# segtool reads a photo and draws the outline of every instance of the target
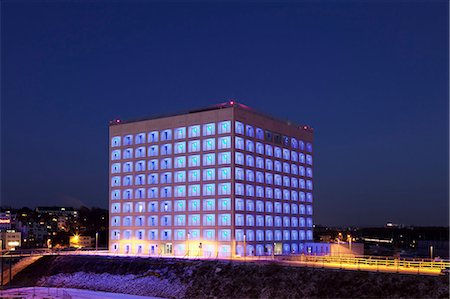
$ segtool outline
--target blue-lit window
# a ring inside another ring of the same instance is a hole
[[[256,226],[260,226],[258,227],[264,226],[264,217],[261,215],[257,215],[256,218]]]
[[[181,154],[186,153],[186,143],[184,142],[177,142],[179,143],[175,143],[174,148],[175,155],[176,154]]]
[[[119,200],[120,198],[120,191],[118,190],[113,190],[111,193],[111,199],[114,200]]]
[[[231,148],[231,137],[229,136],[224,136],[226,137],[222,137],[218,138],[218,149],[226,149]]]
[[[188,215],[188,225],[191,226],[199,226],[200,224],[200,215],[198,214],[191,214],[193,215]],[[192,234],[191,232],[191,237],[194,237]],[[198,205],[199,207],[199,202]],[[192,239],[194,238],[190,238]]]
[[[306,223],[305,218],[301,217],[299,219],[299,226],[301,227],[305,227],[306,225]]]
[[[230,133],[231,131],[231,121],[223,121],[218,123],[218,133],[221,134]]]
[[[265,160],[266,164],[266,170],[273,170],[273,161],[269,159],[267,159]]]
[[[301,230],[299,232],[299,239],[301,240],[305,240],[305,231]]]
[[[310,153],[313,151],[313,148],[311,143],[306,143],[306,151]]]
[[[259,183],[263,184],[264,182],[264,174],[262,172],[256,171],[256,182]]]
[[[244,195],[244,185],[240,183],[236,183],[235,186],[235,195]]]
[[[253,197],[254,195],[254,186],[252,185],[248,185],[247,183],[246,188],[246,196],[250,196]]]
[[[203,142],[203,151],[206,151],[215,150],[215,140],[214,138],[210,138],[208,139],[204,139]]]
[[[311,165],[313,164],[313,160],[311,155],[306,155],[306,164]]]
[[[291,151],[291,160],[294,162],[298,162],[298,156],[297,152],[293,151]]]
[[[129,149],[125,149],[123,152],[123,158],[125,159],[129,159],[133,158],[133,149],[131,148],[127,148]]]
[[[280,158],[281,160],[282,156],[282,153],[281,148],[277,147],[275,147],[274,154],[276,158]]]
[[[231,163],[230,156],[231,158],[231,153],[229,152],[225,152],[223,153],[219,153],[218,156],[219,161],[218,162],[219,165],[229,164]]]
[[[246,172],[246,180],[252,182],[256,181],[255,180],[254,171],[250,170],[247,169]]]
[[[313,240],[313,234],[311,230],[308,230],[306,233],[306,240]]]
[[[149,240],[158,240],[158,230],[150,230],[149,233]],[[152,253],[154,253],[153,251]]]
[[[295,138],[291,138],[291,147],[297,149],[298,147],[298,142]]]
[[[120,146],[121,144],[121,138],[118,136],[116,136],[112,138],[111,141],[111,146],[113,147]]]
[[[266,198],[273,198],[273,189],[269,187],[266,187],[265,190]]]
[[[298,201],[298,195],[297,191],[293,190],[291,190],[291,200],[294,201]]]
[[[188,130],[189,130],[188,136],[190,137],[188,138],[199,137],[200,135],[200,126],[198,125],[193,125],[195,126],[190,126]]]
[[[111,220],[111,225],[114,226],[120,226],[120,218],[119,216],[115,216],[111,218],[112,222]]]
[[[219,230],[219,241],[231,241],[231,230],[229,229],[223,229]]]
[[[131,226],[132,222],[132,218],[131,216],[127,216],[125,217],[124,218],[124,226]],[[131,231],[126,231],[125,238],[128,239],[129,239],[131,234],[129,232]]]
[[[135,144],[140,144],[145,143],[145,135],[147,134],[143,133],[140,133],[136,135],[135,140]]]
[[[188,204],[189,211],[200,211],[200,200],[190,200],[189,199]]]
[[[159,132],[157,131],[152,131],[154,132],[150,132],[148,135],[148,142],[158,142],[159,138],[158,140]]]
[[[246,150],[252,152],[254,152],[254,142],[250,140],[247,140],[245,141],[246,145]]]
[[[257,230],[256,233],[256,241],[264,241],[264,231],[262,230]]]
[[[299,207],[299,213],[303,215],[306,213],[305,206],[306,205],[300,204]]]
[[[282,179],[281,175],[275,174],[275,185],[281,186],[282,184]]]
[[[141,199],[145,198],[145,190],[144,188],[140,188],[136,190],[135,193],[135,199]],[[145,177],[144,174],[143,176]]]
[[[308,190],[312,190],[313,188],[313,184],[311,180],[307,180],[306,183],[306,189]]]
[[[305,189],[306,187],[305,180],[303,179],[299,179],[299,185],[301,189]]]
[[[306,221],[306,226],[311,228],[312,226],[313,228],[313,223],[312,218],[307,218]]]
[[[290,151],[287,149],[283,149],[283,159],[288,160],[290,160]]]
[[[218,194],[221,195],[230,195],[231,193],[231,184],[229,183],[222,183],[218,184]]]
[[[260,169],[264,169],[264,159],[260,157],[256,157],[256,167]]]
[[[294,227],[298,227],[298,218],[296,217],[291,217],[291,226]]]
[[[282,225],[282,218],[279,216],[275,216],[274,219],[274,225],[277,227],[281,227]]]
[[[266,241],[272,241],[273,239],[273,232],[270,230],[266,230],[265,233]]]
[[[236,152],[235,155],[235,163],[239,165],[244,165],[244,155],[242,153]]]
[[[128,145],[132,145],[133,136],[131,135],[126,135],[124,138],[123,143],[126,147]]]
[[[175,226],[185,226],[186,224],[186,215],[176,215],[175,218]]]
[[[241,168],[236,167],[235,170],[235,179],[238,180],[244,180],[244,170]]]
[[[299,172],[300,176],[305,176],[305,167],[301,166],[299,166]]]
[[[290,191],[285,189],[283,191],[283,199],[285,200],[289,200],[290,198]]]
[[[127,189],[123,191],[123,199],[131,199],[133,198],[133,194],[131,189]]]
[[[184,200],[176,200],[174,203],[174,211],[179,212],[184,212],[186,209],[186,201]]]
[[[266,226],[270,226],[269,227],[273,226],[273,216],[270,215],[266,215],[265,218]]]
[[[290,185],[290,178],[287,176],[283,176],[283,186],[285,187],[289,187]]]
[[[161,132],[161,141],[171,140],[172,138],[172,130],[170,129],[168,129]]]
[[[192,155],[194,156],[189,156],[189,161],[188,163],[189,167],[199,167],[200,165],[200,156],[198,155]]]
[[[117,160],[121,159],[121,151],[119,150],[114,150],[113,152],[112,150],[111,159],[113,160]]]
[[[193,141],[189,141],[189,152],[199,152],[200,150],[200,142],[199,140],[195,140]]]
[[[171,207],[171,202],[169,201],[165,201],[161,203],[161,211],[164,212],[170,212],[172,210]]]
[[[295,164],[291,164],[291,173],[295,175],[298,175],[298,166]]]
[[[144,217],[140,216],[138,217],[136,217],[135,221],[135,225],[138,226],[143,226],[144,224]],[[141,238],[139,239],[142,239],[142,235]]]
[[[312,178],[313,176],[312,172],[312,168],[308,168],[310,167],[306,168],[306,176]]]
[[[262,143],[258,142],[256,144],[256,153],[259,154],[263,155],[264,153],[264,145]]]
[[[204,169],[203,172],[203,179],[204,181],[208,181],[215,180],[215,169],[213,168],[209,168],[211,169]]]
[[[185,182],[186,180],[186,172],[184,171],[178,171],[174,173],[174,181],[177,183]]]
[[[145,175],[143,174],[139,175],[138,174],[135,178],[135,184],[138,185],[143,185],[145,182]]]
[[[256,138],[260,140],[264,140],[264,131],[260,128],[256,128]]]
[[[152,188],[151,187],[148,191],[148,198],[157,198],[158,196],[158,188],[156,187]]]
[[[308,215],[312,215],[313,214],[313,210],[311,205],[307,205],[306,208],[306,214]]]
[[[170,144],[163,144],[165,145],[161,145],[161,155],[168,155],[172,154],[172,145]]]
[[[254,201],[250,199],[247,199],[246,202],[246,211],[253,211],[255,210]]]
[[[242,229],[236,229],[235,232],[235,241],[240,242],[244,241],[244,237],[243,236],[244,234]],[[240,245],[237,245],[237,251],[239,247],[238,246]],[[238,252],[239,254],[239,251]]]
[[[288,230],[284,230],[283,233],[283,240],[290,240],[290,231]],[[288,244],[284,244],[286,248],[284,248],[284,252],[289,252],[289,248],[286,247],[290,246]]]
[[[189,185],[188,189],[189,191],[189,196],[200,196],[200,185]]]
[[[203,136],[207,136],[214,135],[215,133],[215,125],[214,123],[211,123],[203,125]]]
[[[203,166],[208,166],[215,165],[215,154],[207,154],[203,155]]]
[[[172,168],[172,159],[170,158],[166,158],[161,160],[161,169],[168,169]]]
[[[299,162],[301,163],[305,163],[305,155],[303,153],[299,153]]]
[[[313,201],[313,197],[312,193],[307,193],[306,196],[306,201],[308,202],[312,202]]]
[[[301,191],[300,193],[299,191],[299,197],[301,202],[305,202],[305,193]]]
[[[274,206],[275,208],[275,213],[281,213],[282,211],[282,206],[280,202],[275,202]]]
[[[135,153],[135,157],[138,158],[145,157],[145,147],[140,147],[136,149]]]
[[[120,173],[121,171],[120,163],[114,163],[113,165],[112,163],[111,169],[111,173]]]
[[[231,199],[229,198],[222,198],[218,199],[218,210],[223,211],[227,211],[231,210]]]
[[[126,213],[131,213],[133,212],[132,208],[132,204],[130,203],[125,203],[123,206],[123,211]]]
[[[148,163],[148,170],[158,170],[158,160],[154,159],[156,160],[150,160]]]
[[[283,213],[288,214],[290,213],[290,204],[288,203],[284,203],[283,206]]]
[[[282,165],[280,161],[275,160],[274,167],[275,171],[280,172],[282,172]]]
[[[264,202],[260,200],[257,200],[256,203],[256,212],[264,212]]]
[[[268,184],[273,184],[273,175],[271,173],[267,173],[266,171],[265,176],[265,183]]]
[[[179,127],[181,128],[176,128],[175,131],[175,139],[182,139],[186,138],[186,128],[184,127]]]
[[[291,184],[292,188],[298,188],[298,179],[294,177],[292,177],[291,180]]]
[[[286,173],[290,173],[290,164],[286,162],[283,162],[283,172]]]
[[[218,171],[218,179],[220,180],[224,180],[231,179],[231,168],[229,167],[225,167],[223,168],[219,168]]]
[[[240,122],[236,121],[235,124],[235,130],[236,134],[242,134],[243,136],[244,132],[244,124]]]
[[[304,141],[300,140],[299,141],[299,149],[302,151],[306,150],[305,149],[305,145]]]
[[[120,186],[121,184],[121,177],[119,176],[114,176],[116,177],[112,177],[111,181],[111,185],[112,187],[116,186]]]
[[[214,211],[215,209],[215,199],[204,199],[203,202],[203,211]]]
[[[200,181],[200,170],[192,170],[188,172],[189,183],[190,182],[195,182]]]
[[[249,226],[254,226],[255,224],[254,220],[254,216],[252,215],[248,215],[247,213],[246,218],[246,225]]]
[[[177,197],[185,197],[186,195],[186,187],[184,186],[175,186],[177,187],[173,187],[175,188],[175,192],[174,196]]]
[[[240,137],[235,137],[235,148],[238,149],[244,150],[245,146],[244,143],[244,139]]]
[[[215,230],[207,229],[208,230],[203,230],[203,238],[206,240],[215,240]]]
[[[235,219],[234,221],[236,226],[244,226],[244,215],[240,214],[236,214],[234,219]]]
[[[175,168],[182,168],[186,167],[186,157],[182,156],[183,157],[176,157],[175,160]]]
[[[158,203],[156,202],[150,202],[148,206],[148,211],[151,212],[158,212]]]
[[[161,197],[165,198],[173,196],[172,195],[172,187],[163,187],[165,188],[161,188]]]
[[[270,145],[266,144],[265,147],[266,155],[271,156],[273,156],[273,147]]]
[[[171,234],[172,230],[163,230],[162,233],[162,240],[170,240],[172,239]]]
[[[180,241],[185,240],[185,230],[183,229],[179,229],[181,230],[175,230],[174,233],[174,240],[178,240]]]
[[[274,195],[275,199],[282,199],[282,193],[280,189],[276,188],[274,190],[275,197]]]
[[[244,211],[244,200],[239,198],[236,198],[235,201],[235,210],[240,211]]]
[[[143,160],[136,162],[135,167],[135,171],[145,171],[145,161]]]
[[[203,225],[206,226],[214,226],[215,224],[215,215],[213,214],[204,214],[203,217]]]
[[[250,167],[254,167],[254,157],[251,155],[246,155],[246,165]]]
[[[248,125],[246,125],[246,135],[250,137],[254,137],[254,128],[252,126]]]
[[[158,146],[154,145],[155,146],[150,146],[148,149],[148,156],[157,156],[158,154]]]
[[[204,196],[208,196],[215,195],[215,184],[204,184],[203,187],[203,194]]]

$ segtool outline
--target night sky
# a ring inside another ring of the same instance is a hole
[[[1,204],[17,207],[47,205],[108,207],[108,121],[115,118],[131,119],[187,110],[216,104],[232,98],[246,105],[298,123],[311,125],[315,130],[315,223],[326,225],[383,225],[387,222],[420,225],[448,225],[448,79],[448,1],[374,1],[275,3],[154,3],[146,1],[98,2],[12,1],[1,1]]]

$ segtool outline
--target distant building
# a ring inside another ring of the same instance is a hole
[[[0,231],[2,231],[11,230],[12,226],[12,220],[11,213],[9,212],[3,212],[5,213],[0,213]]]
[[[95,239],[90,236],[86,236],[74,235],[75,236],[70,236],[69,242],[69,246],[72,247],[76,248],[93,247],[94,240]]]
[[[17,232],[12,230],[7,230],[9,231],[4,231],[0,232],[0,236],[2,251],[3,249],[10,250],[15,250],[16,248],[21,246],[21,232]]]
[[[173,255],[180,256],[216,256],[225,257],[309,252],[304,243],[313,240],[313,130],[308,126],[298,125],[262,114],[246,106],[231,101],[208,108],[171,116],[138,121],[113,121],[110,126],[110,226],[109,247],[112,252]]]

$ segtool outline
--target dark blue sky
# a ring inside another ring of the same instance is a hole
[[[448,1],[335,2],[269,3],[178,3],[167,4],[138,1],[95,2],[13,1],[1,1],[1,204],[14,206],[61,205],[80,205],[108,207],[108,121],[116,117],[128,119],[207,106],[234,98],[247,105],[299,123],[309,124],[315,128],[315,223],[330,225],[381,225],[388,221],[419,225],[448,225],[448,79]]]

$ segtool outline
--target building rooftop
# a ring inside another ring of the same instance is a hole
[[[267,114],[254,109],[250,107],[243,104],[239,103],[234,100],[229,101],[225,102],[202,108],[176,113],[167,114],[144,118],[129,120],[114,119],[109,122],[109,126],[119,125],[129,123],[144,121],[169,117],[177,116],[181,115],[197,113],[208,111],[230,108],[235,108],[245,110],[286,124],[296,126],[301,129],[313,132],[313,128],[311,126],[303,124],[297,124],[288,120],[281,119]]]

